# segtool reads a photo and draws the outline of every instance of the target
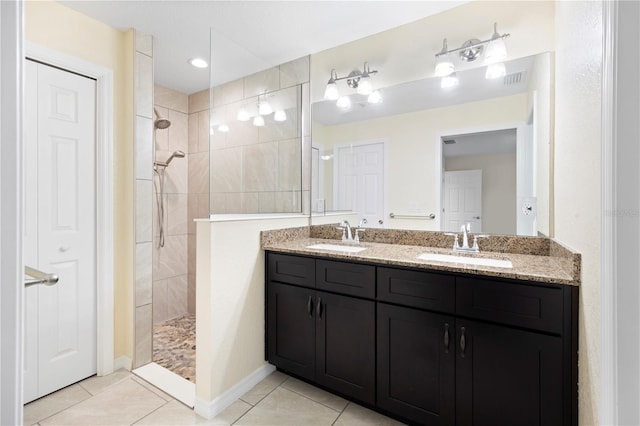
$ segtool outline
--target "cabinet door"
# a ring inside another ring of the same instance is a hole
[[[562,339],[558,337],[471,321],[457,320],[456,395],[456,409],[457,425],[528,425],[549,426],[562,424],[563,415],[562,408]]]
[[[397,414],[416,423],[434,425],[455,425],[455,323],[454,318],[409,308],[378,303],[377,322],[377,376],[378,382],[377,405],[386,410]]]
[[[317,292],[316,333],[316,382],[338,392],[358,399],[369,404],[373,404],[375,399],[375,302],[321,292]]]
[[[283,369],[305,378],[314,380],[315,350],[314,290],[297,287],[284,284],[269,282],[268,287],[267,312],[267,333],[268,337],[267,348],[267,354],[269,362]]]

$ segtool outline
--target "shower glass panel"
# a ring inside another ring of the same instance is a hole
[[[309,56],[280,64],[265,64],[261,58],[253,57],[245,58],[242,70],[216,62],[216,37],[211,36],[211,75],[209,140],[210,144],[210,214],[255,214],[288,213],[309,214],[310,196],[310,131],[308,115],[309,107]]]

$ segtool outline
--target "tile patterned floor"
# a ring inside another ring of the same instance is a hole
[[[168,320],[154,325],[153,348],[153,361],[190,381],[195,383],[195,315],[188,314],[183,316]]]
[[[108,376],[90,378],[26,405],[24,411],[24,424],[45,426],[64,425],[153,425],[157,426],[200,425],[235,425],[258,426],[295,425],[351,426],[368,425],[391,426],[403,424],[386,417],[279,372],[274,372],[213,419],[208,420],[198,416],[190,409],[141,379],[126,371],[120,370]]]

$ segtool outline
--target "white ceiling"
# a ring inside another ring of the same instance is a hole
[[[141,0],[134,1],[62,0],[63,4],[120,30],[135,28],[154,37],[155,83],[188,94],[209,88],[209,70],[196,69],[186,62],[193,57],[209,57],[209,32],[213,34],[214,55],[212,70],[214,86],[279,64],[423,18],[468,2],[468,0],[420,1],[202,1],[163,1]]]

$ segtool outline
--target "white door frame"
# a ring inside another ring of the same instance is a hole
[[[435,153],[436,192],[436,205],[435,230],[440,232],[442,221],[442,209],[444,204],[442,188],[443,184],[444,170],[442,143],[442,138],[447,136],[468,134],[488,132],[513,129],[516,129],[516,144],[518,148],[524,143],[523,132],[526,122],[516,122],[514,123],[504,123],[484,126],[437,131],[435,144],[436,148]],[[516,199],[522,195],[517,193]],[[517,170],[523,169],[517,165]],[[513,207],[515,212],[516,206]],[[518,155],[516,157],[518,162]]]
[[[96,79],[96,242],[97,316],[97,372],[99,376],[110,374],[114,369],[114,293],[113,270],[113,145],[113,72],[109,69],[59,52],[42,46],[26,42],[26,57],[51,65]]]
[[[23,15],[24,5],[22,1],[0,1],[0,42],[2,54],[0,58],[0,238],[0,339],[2,343],[0,350],[0,424],[23,424],[22,364],[23,344],[23,307],[24,277],[22,259],[22,115],[23,79],[23,32],[24,22]]]
[[[376,138],[378,139],[362,140],[354,142],[348,142],[336,144],[333,147],[334,162],[333,177],[333,207],[337,206],[337,194],[336,190],[338,181],[337,176],[337,169],[338,149],[353,146],[359,146],[382,143],[383,147],[383,172],[384,176],[383,183],[383,191],[384,203],[383,212],[384,224],[383,228],[387,227],[386,219],[388,218],[388,212],[389,214],[388,205],[389,201],[388,196],[389,177],[388,172],[388,165],[389,161],[388,154],[388,140],[385,138]]]

